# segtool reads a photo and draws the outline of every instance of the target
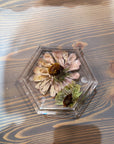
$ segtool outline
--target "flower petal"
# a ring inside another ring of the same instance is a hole
[[[65,69],[69,69],[70,65],[69,63],[65,63],[64,67]]]
[[[54,87],[54,85],[52,85],[50,89],[50,96],[54,97],[56,95],[56,91]]]
[[[46,67],[47,67],[47,68],[51,66],[51,63],[44,60],[45,59],[40,58],[38,61],[38,66],[43,67],[41,66]]]
[[[64,82],[60,82],[59,85],[59,91],[60,91],[65,87]]]
[[[42,75],[40,74],[45,75],[49,75],[48,70],[48,68],[38,67],[39,66],[35,67],[34,72],[35,74]]]
[[[45,95],[49,88],[51,83],[50,82],[49,78],[48,80],[45,80],[38,83],[35,87],[35,88],[39,89],[42,94]]]
[[[68,71],[78,70],[81,64],[79,60],[80,59],[76,60],[73,62],[71,64]]]
[[[72,79],[79,79],[80,75],[78,72],[74,72],[76,73],[72,73],[68,76]]]
[[[59,86],[57,82],[55,82],[54,85],[54,87],[57,93],[59,90]]]
[[[62,82],[60,84],[62,90],[64,87],[64,83]]]
[[[65,79],[66,83],[70,84],[73,80],[67,77]]]
[[[39,89],[42,82],[41,81],[37,83],[35,87],[37,89]]]
[[[48,62],[52,63],[51,64],[55,63],[54,59],[53,58],[49,52],[46,52],[43,57],[45,61],[46,60]]]
[[[39,75],[35,74],[33,77],[33,80],[36,82],[45,80],[49,78],[48,76],[43,75]]]
[[[60,60],[62,58],[62,54],[61,51],[54,51],[56,52],[52,52],[53,57],[55,58],[56,62],[59,62],[59,58]]]
[[[62,82],[58,84],[59,86],[59,91],[61,91],[64,87],[63,83]]]
[[[69,78],[65,78],[64,82],[63,80],[64,87],[71,83],[73,80]]]
[[[52,53],[54,57],[57,62],[59,62],[63,61],[62,62],[62,66],[64,63],[65,62],[68,60],[68,52],[64,51],[54,51],[56,52],[52,52]],[[60,64],[61,64],[61,63],[60,63]]]
[[[61,88],[61,83],[56,82],[54,85],[54,87],[56,91],[57,94],[60,90],[61,92],[62,86]]]
[[[41,83],[40,88],[46,87],[45,86],[49,81],[50,83],[50,79],[47,79],[45,80]]]
[[[76,54],[75,53],[71,53],[68,58],[68,62],[69,64],[76,60]]]
[[[81,63],[79,59],[78,59],[74,62],[78,63],[76,64],[80,66],[81,64]]]
[[[64,67],[64,59],[62,58],[61,57],[58,61],[60,65]]]
[[[50,86],[50,81],[46,83],[45,86],[44,85],[41,89],[40,87],[40,91],[44,96],[46,94]]]
[[[68,59],[68,52],[64,51],[63,51],[63,55],[62,53],[63,57],[64,61],[65,60],[66,63]]]
[[[61,51],[54,51],[56,52],[52,52],[52,54],[54,57],[57,63],[58,63],[62,66],[64,67],[64,62],[63,53],[65,52]]]

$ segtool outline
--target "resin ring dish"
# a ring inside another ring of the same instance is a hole
[[[72,117],[79,117],[81,114],[85,109],[91,100],[93,95],[93,91],[94,91],[98,83],[93,73],[90,69],[83,53],[83,52],[80,47],[76,47],[76,50],[71,47],[60,49],[59,49],[55,47],[50,48],[42,46],[39,46],[39,47],[35,53],[32,57],[25,69],[21,75],[18,81],[21,88],[25,93],[30,100],[33,106],[38,114],[53,115],[61,116],[61,117],[65,116]]]

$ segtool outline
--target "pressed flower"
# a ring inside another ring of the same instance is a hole
[[[56,104],[59,105],[64,105],[66,107],[72,107],[79,98],[79,97],[82,93],[80,90],[81,86],[80,85],[75,83],[76,82],[73,82],[63,88],[62,90],[58,92],[55,98]]]
[[[55,51],[51,52],[45,52],[42,57],[43,58],[39,58],[38,63],[34,70],[33,81],[35,81],[37,83],[35,87],[35,88],[39,89],[42,94],[44,95],[48,92],[50,92],[50,96],[55,97],[56,94],[60,91],[66,86],[73,82],[74,80],[79,79],[80,75],[76,70],[78,70],[79,69],[81,64],[79,60],[77,58],[75,53],[68,54],[68,52],[64,51]]]

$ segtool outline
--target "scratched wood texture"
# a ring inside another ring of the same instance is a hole
[[[0,0],[0,144],[113,144],[114,142],[114,1],[112,0],[24,0]],[[26,96],[25,95],[21,95],[15,85],[17,79],[23,70],[28,61],[37,48],[39,44],[47,46],[70,46],[77,41],[83,41],[89,44],[84,50],[84,52],[93,71],[99,82],[97,89],[97,93],[83,114],[80,119],[67,119],[47,118],[43,116],[37,115]]]

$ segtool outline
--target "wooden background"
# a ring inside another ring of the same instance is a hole
[[[114,142],[114,0],[24,0],[0,0],[0,144],[113,144]],[[77,41],[83,41],[89,44],[84,50],[85,54],[94,73],[99,82],[96,95],[80,119],[75,120],[73,119],[65,119],[47,118],[43,116],[37,115],[26,96],[20,94],[15,85],[16,80],[22,72],[25,66],[40,43],[41,44],[47,46],[70,46]]]

